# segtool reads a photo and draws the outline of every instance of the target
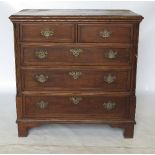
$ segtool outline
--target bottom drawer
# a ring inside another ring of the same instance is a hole
[[[129,100],[129,96],[117,96],[95,95],[83,95],[79,94],[81,95],[58,95],[42,96],[44,95],[38,96],[25,96],[23,97],[24,109],[24,116],[28,118],[64,118],[66,117],[77,118],[81,117],[83,119],[88,118],[86,119],[99,118],[127,118],[128,116]]]

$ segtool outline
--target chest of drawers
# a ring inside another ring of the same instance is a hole
[[[10,18],[14,25],[15,47],[16,73],[17,93],[16,100],[17,114],[18,134],[22,137],[27,136],[29,129],[46,123],[104,123],[115,127],[124,128],[124,137],[132,138],[134,129],[136,100],[135,93],[137,52],[139,24],[143,17],[128,10],[23,10],[13,15]]]

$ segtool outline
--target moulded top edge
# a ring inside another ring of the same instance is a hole
[[[51,9],[50,10],[46,9],[24,9],[15,14],[14,14],[9,18],[13,21],[32,20],[37,20],[41,19],[48,20],[57,19],[57,20],[65,18],[69,20],[75,20],[79,19],[83,20],[87,18],[91,20],[102,20],[106,19],[123,20],[136,20],[140,21],[144,18],[142,16],[135,13],[129,10],[101,10],[83,9],[77,9],[79,10],[73,9],[75,10],[71,9],[63,10],[64,9],[59,10]]]

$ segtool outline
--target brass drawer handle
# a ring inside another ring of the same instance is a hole
[[[116,103],[111,101],[107,101],[109,102],[103,103],[103,107],[108,111],[115,109],[116,105]]]
[[[72,71],[68,73],[70,74],[68,75],[73,76],[71,77],[75,80],[79,79],[82,74],[82,72],[76,71]]]
[[[111,74],[107,74],[109,75],[104,76],[104,81],[109,84],[113,83],[116,79],[116,76]]]
[[[48,104],[49,103],[42,100],[41,101],[36,103],[36,104],[40,109],[44,109],[47,108]]]
[[[35,53],[35,56],[39,59],[43,59],[47,58],[48,54],[47,50],[39,49],[41,50],[37,50]]]
[[[53,36],[54,35],[54,31],[52,30],[42,30],[41,33],[41,35],[47,39]]]
[[[74,57],[78,57],[80,54],[81,52],[82,54],[83,50],[79,48],[72,48],[74,49],[70,49],[70,51],[73,55]]]
[[[110,50],[104,53],[105,58],[111,59],[115,59],[117,56],[118,52],[111,49],[108,49]]]
[[[35,77],[37,81],[37,82],[44,83],[48,80],[48,76],[43,74],[37,74],[39,75],[35,75]]]
[[[70,97],[70,101],[74,104],[76,105],[79,104],[82,99],[82,97]]]
[[[113,32],[111,32],[107,30],[102,30],[104,31],[100,31],[99,33],[101,37],[105,39],[110,37],[112,33]]]

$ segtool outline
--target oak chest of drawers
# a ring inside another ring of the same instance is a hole
[[[17,114],[18,132],[19,136],[27,136],[28,129],[47,123],[105,123],[115,127],[119,127],[124,129],[124,136],[129,138],[133,137],[134,126],[135,122],[135,112],[136,100],[135,93],[137,52],[138,40],[139,24],[143,17],[128,10],[23,10],[18,13],[10,17],[14,25],[15,47],[16,70],[17,92],[16,100]]]

